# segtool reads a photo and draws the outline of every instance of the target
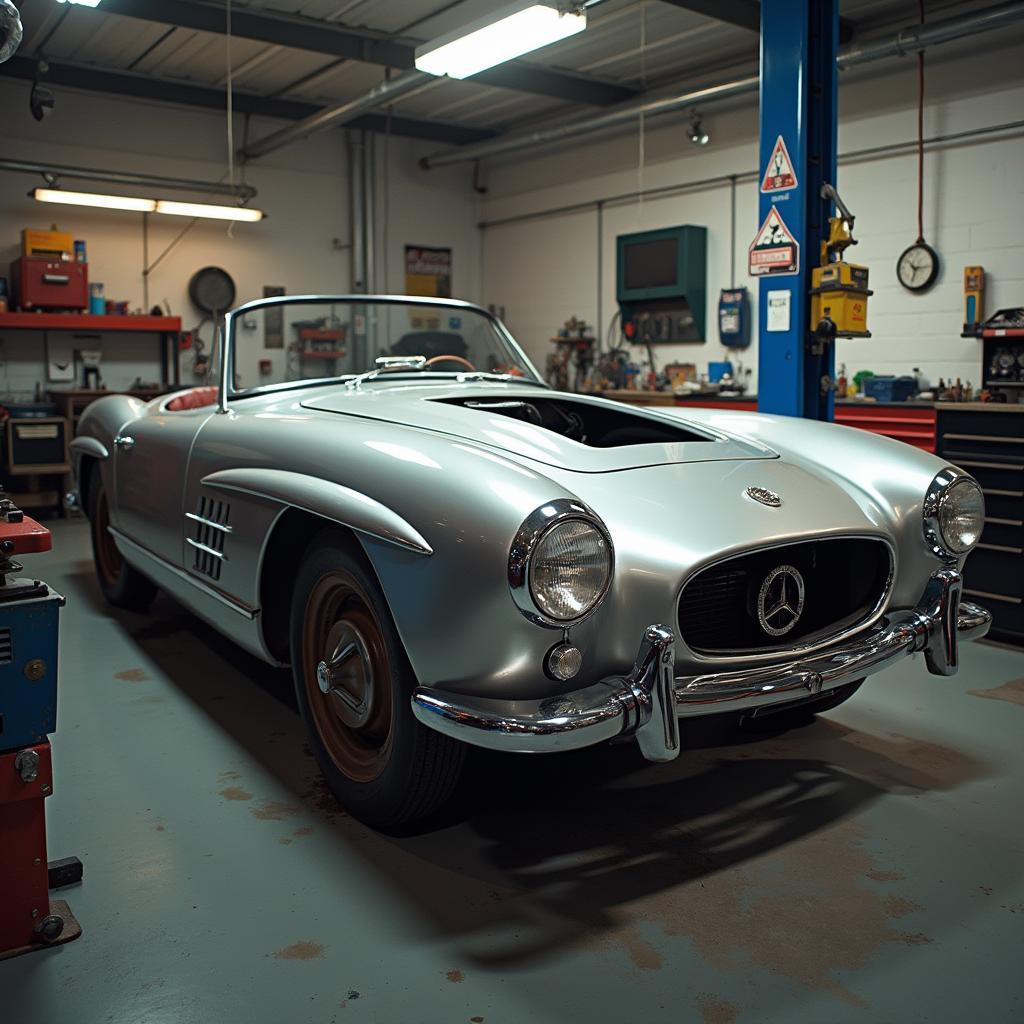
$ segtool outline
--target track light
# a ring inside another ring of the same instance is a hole
[[[264,218],[263,211],[255,208],[161,200],[117,195],[80,192],[51,188],[36,188],[30,193],[37,201],[61,204],[123,210],[245,222],[255,222]]]
[[[695,112],[691,114],[688,136],[690,140],[694,145],[701,146],[707,145],[710,140],[710,136],[704,126],[699,114]]]

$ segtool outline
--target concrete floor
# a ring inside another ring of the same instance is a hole
[[[85,931],[75,943],[0,964],[0,1018],[11,1021],[140,1024],[208,1022],[532,1022],[629,1021],[993,1022],[1024,1020],[1024,800],[1024,654],[992,646],[968,645],[957,678],[931,678],[917,659],[872,679],[852,702],[800,730],[755,741],[720,728],[686,728],[684,756],[667,768],[646,765],[631,745],[543,759],[482,757],[460,814],[431,833],[398,839],[377,835],[341,813],[319,781],[289,692],[291,679],[252,660],[162,596],[150,616],[116,613],[103,604],[94,581],[84,523],[55,523],[55,552],[31,559],[31,571],[65,593],[54,796],[48,801],[51,858],[77,853],[85,863],[85,883],[64,892]]]

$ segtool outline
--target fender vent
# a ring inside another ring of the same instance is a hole
[[[11,629],[8,627],[0,628],[0,665],[10,664],[13,659],[13,646]]]
[[[200,497],[196,513],[185,513],[190,525],[195,529],[195,537],[186,535],[186,541],[194,550],[193,570],[214,580],[219,580],[221,576],[222,563],[227,560],[224,550],[226,541],[232,530],[229,524],[231,508],[229,503],[216,499]]]

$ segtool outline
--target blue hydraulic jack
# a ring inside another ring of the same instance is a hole
[[[54,791],[49,736],[56,728],[58,637],[59,613],[65,599],[40,580],[16,576],[23,568],[12,556],[48,550],[53,546],[50,532],[17,509],[0,488],[0,959],[71,941],[82,933],[65,900],[50,900],[49,890],[82,880],[82,863],[75,857],[48,864],[47,857],[44,800]]]

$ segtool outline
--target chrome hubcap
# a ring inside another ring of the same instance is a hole
[[[374,677],[366,641],[356,627],[346,620],[332,627],[328,641],[329,656],[317,664],[316,673],[317,685],[322,693],[332,698],[335,713],[349,728],[359,728],[365,725],[372,713]]]

